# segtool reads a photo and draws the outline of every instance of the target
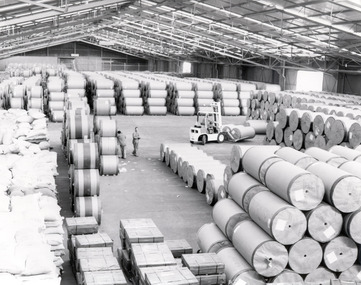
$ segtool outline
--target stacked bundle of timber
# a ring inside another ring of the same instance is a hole
[[[215,96],[214,92],[215,86],[214,88],[214,83],[210,82],[201,81],[195,83],[195,87],[196,95],[195,100],[196,112],[200,112],[198,111],[204,112],[209,111],[209,107],[212,102],[215,102]]]
[[[65,108],[65,94],[64,90],[65,84],[64,80],[60,77],[56,76],[49,76],[47,79],[47,83],[45,93],[45,104],[47,108],[47,112],[52,121],[57,122],[62,122],[64,117]]]
[[[98,232],[98,229],[96,221],[90,218],[68,218],[66,221],[68,233],[68,246],[70,259],[73,271],[77,280],[77,284],[118,284],[123,285],[127,284],[123,273],[117,259],[113,253],[113,242],[107,234]]]
[[[170,95],[168,101],[168,111],[174,114],[179,115],[194,115],[196,111],[196,107],[195,102],[196,92],[194,91],[193,84],[189,82],[181,82],[173,82],[170,87]]]
[[[239,96],[239,86],[235,83],[223,82],[215,85],[215,92],[216,100],[220,101],[222,106],[221,111],[222,109],[222,115],[226,115],[224,116],[231,115],[236,116],[241,115],[241,110]]]
[[[251,93],[256,91],[256,85],[252,83],[245,82],[241,82],[240,84],[239,82],[239,96],[241,111],[241,115],[243,115],[249,117],[250,109],[249,110],[250,105],[249,105],[251,98]]]
[[[197,189],[201,193],[206,193],[206,200],[209,205],[213,205],[219,199],[224,196],[223,175],[226,165],[215,159],[199,149],[188,144],[177,143],[173,143],[162,143],[160,147],[160,159],[168,166],[185,182],[188,187]]]
[[[220,257],[215,253],[202,253],[198,254],[182,254],[182,262],[183,266],[188,268],[196,277],[200,285],[201,284],[226,284],[225,265],[222,261]]]

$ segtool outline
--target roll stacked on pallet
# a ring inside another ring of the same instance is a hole
[[[212,82],[196,82],[194,86],[196,92],[195,97],[195,102],[196,112],[200,111],[205,112],[209,111],[209,107],[212,102],[215,102],[215,98],[214,83]]]
[[[50,118],[55,122],[62,122],[64,117],[65,97],[65,84],[64,79],[59,76],[49,76],[47,79],[47,85],[45,94],[45,98],[47,107],[47,111]]]
[[[227,116],[236,116],[241,115],[241,104],[239,96],[239,85],[235,83],[231,83],[227,82],[224,83],[222,82],[215,85],[215,88],[216,100],[219,100],[221,102],[222,110],[222,115]]]
[[[255,91],[257,88],[257,87],[254,83],[248,82],[240,82],[239,85],[239,96],[241,111],[241,115],[243,115],[249,117],[249,110],[251,99],[251,93]]]
[[[159,84],[151,86],[148,87],[152,87],[152,89],[146,88],[144,88],[143,92],[143,96],[145,111],[146,114],[151,115],[166,115],[167,113],[167,107],[168,93],[169,91],[162,85],[157,85]]]
[[[37,75],[26,78],[23,83],[23,84],[25,88],[24,101],[25,108],[28,110],[34,109],[37,110],[43,110],[43,87],[41,86],[42,80],[41,75]]]

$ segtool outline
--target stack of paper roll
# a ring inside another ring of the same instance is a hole
[[[255,91],[256,89],[256,85],[252,83],[241,82],[240,84],[239,82],[239,96],[241,111],[241,115],[243,115],[248,116],[249,112],[249,107],[248,105],[250,101],[251,96],[251,92]]]
[[[194,115],[196,111],[195,102],[196,92],[194,91],[193,84],[189,82],[183,82],[177,81],[179,82],[173,82],[170,88],[171,88],[170,96],[168,100],[168,109],[171,113],[182,116],[183,115]]]
[[[200,81],[202,82],[199,82],[195,83],[196,95],[195,102],[196,110],[197,112],[202,111],[202,112],[209,111],[210,109],[210,104],[215,101],[214,99],[216,98],[214,92],[215,87],[213,83],[205,82]]]
[[[239,95],[238,85],[236,84],[224,83],[220,83],[217,85],[216,91],[216,95],[217,99],[221,102],[222,110],[222,115],[236,115],[236,116],[241,114]]]
[[[167,114],[167,110],[168,90],[164,89],[164,85],[153,85],[155,86],[150,86],[155,88],[151,89],[147,88],[144,88],[143,93],[143,97],[144,103],[145,113],[149,115],[165,115]],[[160,88],[162,89],[155,89],[156,87]]]
[[[62,122],[63,120],[64,115],[65,99],[64,87],[65,85],[64,81],[61,77],[55,76],[49,76],[48,79],[47,86],[47,90],[46,97],[47,101],[48,113],[52,121],[57,122]]]
[[[139,82],[134,80],[129,81],[129,79],[125,80],[121,79],[119,84],[120,86],[120,94],[118,102],[118,109],[122,114],[129,115],[144,115],[144,107],[142,95]]]

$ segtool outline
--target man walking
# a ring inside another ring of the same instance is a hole
[[[133,134],[133,148],[134,146],[133,154],[134,156],[138,156],[138,148],[140,136],[139,137],[138,129],[139,128],[135,127],[135,132]]]
[[[120,147],[120,151],[123,159],[127,158],[126,157],[126,137],[119,129],[117,132],[117,139]],[[120,156],[120,153],[117,154]]]

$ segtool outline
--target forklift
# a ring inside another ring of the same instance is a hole
[[[205,112],[199,111],[197,114],[197,120],[195,126],[190,128],[190,143],[201,142],[204,146],[208,142],[213,142],[217,141],[219,143],[223,143],[227,138],[227,133],[222,131],[222,124],[221,109],[220,102],[213,102],[210,106],[210,111]]]

